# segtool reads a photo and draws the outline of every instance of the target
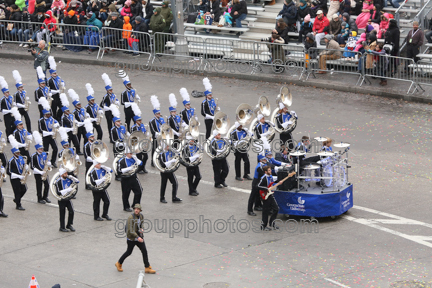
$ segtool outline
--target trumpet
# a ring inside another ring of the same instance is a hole
[[[48,175],[48,171],[52,171],[52,167],[47,165],[46,162],[43,170],[44,173],[42,175],[41,180],[44,181],[46,180]],[[48,151],[47,154],[47,158],[48,160],[49,153]]]
[[[7,177],[6,173],[0,173],[0,189],[3,183],[3,180]],[[0,161],[0,167],[4,165],[3,164],[1,160]]]
[[[26,143],[25,150],[27,150],[28,151],[30,147],[30,146],[33,141],[27,138],[27,135],[25,138],[25,145]]]
[[[102,113],[98,113],[103,110],[99,110],[97,114],[96,121],[96,125],[100,125],[101,121],[103,117]]]
[[[3,138],[1,138],[0,141],[0,153],[3,153],[4,147],[8,146],[7,145],[6,140]]]
[[[56,140],[56,138],[58,131],[58,127],[54,127],[53,125],[52,131],[54,134],[52,136],[53,139]]]
[[[25,96],[24,99],[24,110],[27,111],[29,110],[29,107],[31,103],[29,100],[29,97]],[[23,92],[26,93],[26,91]]]
[[[72,133],[73,135],[77,135],[78,131],[78,127],[75,121],[76,121],[75,118],[72,122]]]
[[[22,176],[23,174],[24,178],[20,180],[20,183],[24,185],[26,184],[27,177],[30,175],[31,175],[30,168],[26,169],[24,164],[24,166]],[[24,163],[27,163],[27,158],[26,156],[22,156],[24,160]]]

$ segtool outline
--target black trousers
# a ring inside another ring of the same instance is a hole
[[[38,174],[34,174],[35,179],[36,181],[36,185],[37,195],[38,201],[45,199],[48,197],[49,187],[49,181],[47,176],[47,178],[44,182],[42,179],[42,175]],[[43,189],[43,194],[42,191],[42,186],[44,186]]]
[[[53,136],[45,136],[47,137],[43,137],[43,143],[44,151],[47,152],[48,152],[49,148],[50,145],[52,149],[51,161],[52,163],[56,163],[56,159],[58,154],[58,150],[56,142],[52,137]]]
[[[157,140],[153,138],[152,144],[151,161],[152,166],[154,166],[154,164],[153,157],[156,150],[158,146]]]
[[[3,198],[1,187],[0,190],[0,214],[3,210],[4,206],[4,196]]]
[[[76,137],[77,137],[78,145],[79,148],[81,141],[81,136],[83,139],[83,147],[82,151],[84,151],[84,147],[88,140],[86,136],[84,135],[86,135],[86,131],[84,126],[80,126],[82,127],[78,127],[78,131]]]
[[[74,213],[73,205],[71,200],[60,200],[62,201],[58,201],[59,208],[60,224],[60,228],[65,228],[65,220],[66,208],[68,211],[68,219],[67,226],[73,225]]]
[[[26,165],[27,164],[29,164],[31,159],[30,160],[30,155],[28,150],[25,150],[25,148],[19,148],[19,149],[21,156],[23,156],[27,157]]]
[[[279,207],[276,202],[272,194],[267,198],[268,199],[263,201],[262,222],[262,224],[261,222],[263,228],[267,227],[269,221],[268,217],[270,216],[270,226],[273,227],[275,223],[273,223],[277,216],[279,209]]]
[[[101,199],[103,202],[103,209],[102,216],[107,216],[108,214],[108,210],[110,205],[110,201],[109,196],[107,190],[103,190],[105,191],[92,191],[94,202],[93,200],[94,219],[95,219],[99,218],[100,212],[100,205]]]
[[[212,160],[212,164],[213,168],[215,185],[223,184],[229,172],[229,167],[226,158],[222,159],[216,160]]]
[[[135,175],[131,177],[125,177],[121,178],[122,197],[123,207],[125,209],[132,208],[129,204],[129,197],[131,190],[134,194],[133,203],[132,202],[132,207],[136,204],[140,204],[142,193],[142,188],[140,183],[136,175]]]
[[[15,198],[16,207],[22,206],[21,205],[21,199],[25,194],[27,190],[27,186],[25,184],[21,184],[20,179],[10,179],[13,190]]]
[[[280,135],[280,139],[283,143],[281,144],[285,145],[287,142],[288,140],[288,145],[285,147],[288,147],[290,151],[293,149],[294,149],[294,144],[292,140],[292,134],[290,133],[281,133]]]
[[[213,121],[213,119],[205,119],[206,133],[206,139],[209,139],[211,135],[212,131]]]
[[[250,163],[247,151],[246,153],[238,152],[236,152],[234,153],[235,157],[235,167],[236,177],[241,177],[241,160],[245,161],[244,162],[244,173],[243,175],[245,176],[250,174]]]
[[[135,116],[131,107],[127,108],[124,108],[125,116],[126,120],[125,121],[125,125],[127,125],[127,131],[130,131],[130,126],[131,128],[130,122],[133,121],[133,117]]]
[[[18,110],[20,114],[24,117],[26,125],[26,130],[28,131],[32,131],[31,128],[31,122],[28,112],[23,108],[19,108]]]
[[[7,137],[12,134],[15,129],[14,121],[15,121],[13,116],[11,115],[13,114],[6,114],[5,116],[4,114],[5,129]],[[8,141],[7,138],[6,140]]]
[[[88,171],[93,164],[92,162],[88,162],[86,159],[85,162],[86,174],[84,175],[87,175]],[[84,183],[87,185],[91,183],[86,183],[88,182]]]
[[[415,60],[413,61],[417,63],[417,62],[419,59],[420,58],[416,57],[420,52],[420,47],[417,47],[413,45],[408,44],[407,47],[407,58],[411,58]]]
[[[146,153],[141,152],[143,153],[138,153],[136,154],[138,159],[142,161],[143,163],[143,168],[145,168],[146,163],[148,159],[148,154]]]
[[[168,180],[169,180],[172,185],[172,199],[174,199],[177,197],[178,183],[175,175],[173,172],[165,173],[161,173],[163,172],[160,173],[161,177],[161,183],[160,196],[160,200],[164,200],[165,198],[165,192]]]
[[[7,159],[4,153],[0,153],[0,160],[2,161],[2,165],[6,170],[6,166],[8,165],[8,163]]]
[[[54,93],[56,94],[52,94],[52,99],[51,108],[53,113],[53,117],[59,122],[61,121],[61,117],[62,111],[61,109],[62,105],[60,99],[60,94],[58,93]],[[58,110],[61,112],[60,117],[59,119]]]
[[[66,133],[68,134],[68,140],[70,148],[71,146],[71,142],[72,142],[75,149],[76,149],[76,153],[81,153],[81,151],[77,135],[75,135],[71,132]]]
[[[194,166],[196,167],[186,167],[187,173],[189,190],[189,194],[195,192],[200,181],[202,177],[201,176],[199,166]]]
[[[253,212],[254,205],[255,203],[255,208],[260,207],[262,207],[261,200],[259,193],[259,189],[258,186],[260,179],[258,179],[254,178],[252,182],[252,188],[251,193],[249,197],[248,204],[248,212]]]
[[[124,260],[131,255],[135,246],[139,246],[138,247],[142,253],[143,261],[146,269],[147,268],[150,266],[148,259],[148,254],[146,248],[145,242],[144,241],[141,243],[137,241],[135,241],[127,240],[127,250],[120,258],[118,262],[121,264],[123,264]]]
[[[93,121],[93,126],[97,133],[97,140],[102,140],[103,134],[103,133],[100,123],[98,126],[95,121],[94,123]]]
[[[110,133],[111,130],[113,125],[112,118],[113,118],[112,113],[111,111],[105,111],[105,115],[107,122],[108,132]]]

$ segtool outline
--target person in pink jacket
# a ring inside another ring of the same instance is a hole
[[[362,42],[366,41],[366,33],[363,33],[360,35],[360,39],[356,42],[356,46],[354,50],[354,51],[358,52],[361,48],[363,48]]]
[[[377,37],[379,38],[377,39],[381,39],[383,38],[385,33],[388,28],[389,24],[389,20],[390,18],[389,13],[383,13],[385,14],[381,16],[381,20]]]
[[[360,13],[356,19],[357,28],[358,27],[359,29],[363,29],[366,27],[368,19],[372,18],[371,17],[371,15],[370,11],[374,9],[373,1],[371,0],[365,0],[363,3],[362,11],[361,15]]]
[[[59,18],[60,16],[63,12],[62,12],[65,7],[63,0],[55,0],[52,2],[51,9],[55,17]]]
[[[132,2],[131,0],[127,0],[125,3],[125,5],[123,9],[121,10],[121,14],[123,17],[126,16],[132,17],[133,15],[131,10],[131,6]]]

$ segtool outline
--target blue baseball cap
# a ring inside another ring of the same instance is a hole
[[[81,103],[80,102],[79,100],[76,100],[71,103],[75,106]]]
[[[153,109],[153,113],[155,114],[160,113],[160,110],[158,109]]]
[[[64,112],[68,110],[69,110],[69,108],[65,106],[64,105],[61,109],[63,113]]]
[[[13,153],[15,153],[20,152],[18,148],[12,148],[11,151]]]
[[[61,144],[62,146],[69,145],[68,141],[61,141]]]
[[[91,95],[90,95],[86,97],[87,101],[90,101],[96,99]]]
[[[87,139],[95,135],[91,132],[87,132],[89,133],[86,133],[86,137]]]
[[[121,119],[117,117],[113,117],[113,121],[114,123],[121,120]]]
[[[40,144],[36,144],[35,147],[36,151],[37,150],[41,148],[42,148],[44,147]]]
[[[143,119],[139,116],[134,116],[133,119],[135,122],[139,120],[141,120]]]
[[[8,91],[10,90],[7,88],[2,88],[1,90],[4,94]]]
[[[113,88],[109,85],[108,85],[106,86],[105,87],[105,88],[107,91],[112,89]]]
[[[15,126],[19,126],[17,125],[24,123],[20,120],[15,120],[17,121],[14,121]]]
[[[49,110],[43,109],[42,112],[44,115],[52,112]]]

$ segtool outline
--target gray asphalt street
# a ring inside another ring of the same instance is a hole
[[[289,86],[294,99],[292,107],[299,117],[298,124],[293,136],[298,140],[304,135],[330,137],[336,141],[351,142],[350,159],[350,180],[354,185],[354,207],[346,214],[336,219],[319,219],[319,230],[309,234],[304,231],[256,232],[251,230],[240,232],[238,224],[223,232],[213,227],[211,233],[205,224],[194,232],[187,233],[187,222],[207,220],[213,224],[224,221],[259,220],[261,216],[253,217],[247,215],[247,202],[251,185],[250,181],[239,182],[234,179],[234,156],[230,155],[228,159],[231,169],[227,180],[228,188],[216,190],[213,186],[213,173],[210,159],[206,155],[200,167],[203,178],[198,188],[200,195],[196,197],[188,196],[185,167],[181,167],[176,173],[179,184],[179,196],[184,201],[180,204],[159,202],[160,177],[158,170],[147,165],[148,174],[138,176],[144,189],[142,199],[143,213],[152,225],[145,237],[150,263],[157,274],[144,277],[151,287],[319,287],[432,287],[432,221],[429,217],[432,193],[431,182],[431,105],[412,103],[368,95],[345,93],[308,87]],[[12,191],[9,181],[2,186],[8,218],[0,218],[0,287],[26,287],[32,275],[36,276],[41,287],[50,287],[58,282],[62,287],[135,287],[139,270],[145,269],[138,248],[123,264],[124,273],[117,272],[114,264],[126,249],[126,240],[122,224],[130,214],[122,210],[120,182],[113,181],[109,189],[111,204],[109,214],[114,221],[97,222],[93,220],[92,193],[84,188],[84,167],[78,176],[81,181],[79,193],[73,203],[75,210],[74,233],[58,232],[59,224],[57,203],[43,205],[37,203],[34,176],[29,177],[27,194],[23,198],[24,212],[15,210]],[[141,97],[141,109],[145,123],[153,117],[149,97],[158,94],[163,115],[168,115],[168,93],[175,93],[181,106],[180,88],[204,91],[201,76],[170,75],[154,72],[128,71],[131,82]],[[260,95],[270,98],[273,110],[280,86],[273,83],[247,81],[230,78],[211,78],[214,97],[219,98],[219,105],[234,124],[235,110],[241,102],[255,106]],[[86,83],[92,84],[97,102],[101,100],[105,92],[101,74],[105,72],[110,75],[115,93],[119,96],[124,89],[121,79],[115,77],[116,70],[102,67],[59,63],[57,69],[61,77],[65,80],[67,89],[72,88],[79,94],[82,102],[86,103]],[[39,112],[32,93],[37,86],[36,75],[32,61],[2,59],[0,73],[8,82],[10,91],[15,91],[12,70],[18,69],[23,77],[23,83],[33,103],[30,112],[32,128],[36,129]],[[202,98],[191,98],[192,106],[199,111]],[[107,126],[103,118],[104,140],[109,146]],[[250,152],[251,166],[256,167],[256,157]],[[169,201],[171,191],[169,185],[166,194]],[[200,131],[205,132],[202,116]],[[278,215],[281,220],[288,220],[282,215]],[[6,154],[11,157],[9,145]],[[298,221],[304,218],[289,218]]]

